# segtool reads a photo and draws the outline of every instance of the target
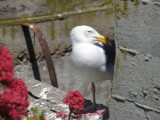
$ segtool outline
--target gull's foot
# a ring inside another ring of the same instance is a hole
[[[97,106],[93,104],[83,110],[82,113],[82,114],[91,113],[95,113],[97,110]]]
[[[97,109],[95,104],[93,103],[89,100],[85,99],[84,106],[84,111],[83,109],[82,114],[84,114],[96,112]]]
[[[102,117],[102,120],[108,120],[109,116],[109,108],[108,107],[103,105],[104,104],[96,104],[96,105],[89,100],[86,100],[85,98],[84,109],[81,113],[81,114],[92,115],[98,114],[98,115]]]

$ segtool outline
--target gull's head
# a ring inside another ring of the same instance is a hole
[[[77,26],[72,29],[70,35],[72,43],[72,45],[74,45],[80,43],[89,43],[93,44],[97,41],[101,42],[105,44],[110,44],[109,39],[105,39],[107,38],[99,34],[96,30],[91,27],[83,25],[81,26]]]

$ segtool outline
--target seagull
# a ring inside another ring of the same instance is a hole
[[[94,88],[93,83],[97,83],[95,84],[98,85],[100,84],[99,88],[98,88],[100,92],[104,92],[102,91],[103,89],[105,94],[106,92],[104,91],[106,91],[105,87],[103,83],[104,81],[108,80],[111,87],[111,82],[110,82],[113,78],[114,65],[115,53],[115,43],[104,36],[99,34],[96,30],[91,27],[84,25],[80,25],[82,26],[77,26],[72,29],[70,34],[70,38],[72,43],[72,50],[70,58],[74,69],[74,71],[80,78],[81,79],[80,84],[83,83],[82,87],[81,88],[82,91],[81,91],[84,96],[90,96],[91,98],[90,94],[85,91],[89,88],[84,86],[88,85],[86,84],[88,83],[92,83],[92,88]],[[107,94],[101,95],[100,93],[96,93],[99,94],[99,99],[98,101],[102,102],[106,95]],[[94,90],[91,91],[94,92]]]

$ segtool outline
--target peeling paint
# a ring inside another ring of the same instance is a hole
[[[47,99],[47,95],[52,88],[43,88],[41,92],[40,93],[41,98],[43,99]]]
[[[39,84],[35,84],[34,86],[31,87],[36,87],[42,85],[42,83],[37,83]]]

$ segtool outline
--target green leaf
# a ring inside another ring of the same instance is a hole
[[[38,115],[38,109],[36,108],[31,108],[32,111],[34,115]]]
[[[46,111],[44,110],[43,110],[40,115],[39,118],[40,116],[40,120],[43,118]]]
[[[33,118],[28,118],[25,120],[36,120]]]

